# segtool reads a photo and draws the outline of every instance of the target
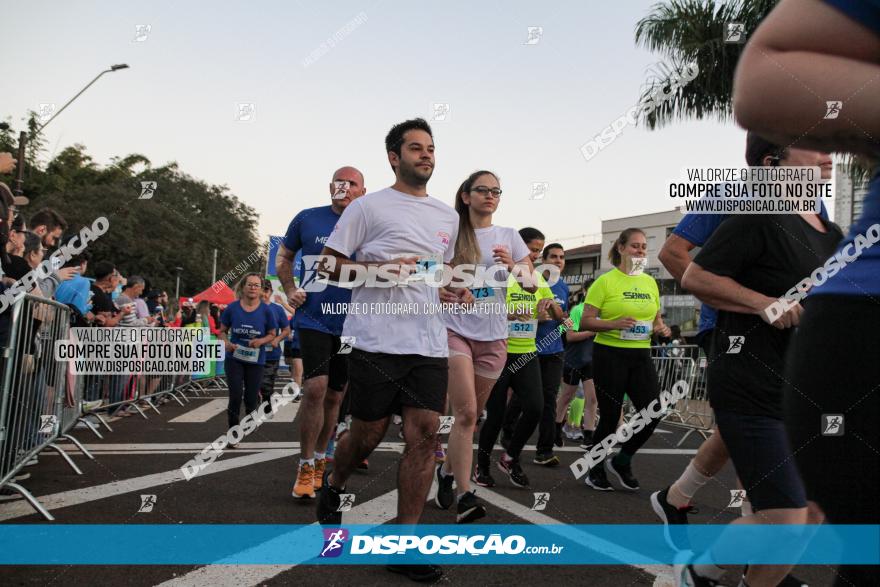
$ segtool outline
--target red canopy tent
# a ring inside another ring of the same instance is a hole
[[[197,303],[204,300],[214,304],[223,305],[227,305],[233,302],[236,298],[234,292],[222,281],[218,281],[208,288],[196,295],[192,297],[193,302]],[[190,298],[182,296],[179,300],[180,306]]]

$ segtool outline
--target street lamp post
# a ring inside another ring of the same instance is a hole
[[[177,273],[176,277],[176,281],[175,300],[179,300],[180,275],[183,270],[183,267],[175,267],[176,273]]]
[[[18,196],[23,196],[23,190],[22,189],[25,164],[25,150],[28,137],[26,131],[21,131],[19,136],[18,157],[16,176],[14,183],[14,193]],[[51,122],[75,100],[97,81],[101,77],[105,74],[123,69],[129,68],[128,64],[116,64],[98,74],[96,77],[66,103],[48,120],[37,128],[33,134],[34,138]]]

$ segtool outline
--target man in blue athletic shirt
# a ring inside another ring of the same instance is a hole
[[[319,255],[342,213],[351,202],[366,192],[362,172],[352,167],[342,167],[334,173],[329,186],[331,205],[302,210],[291,222],[276,258],[276,271],[291,306],[296,309],[294,320],[299,339],[303,370],[303,395],[299,412],[301,452],[297,478],[291,494],[297,498],[315,498],[315,490],[320,489],[325,465],[326,447],[336,427],[338,412],[348,378],[346,354],[338,354],[345,313],[338,309],[351,302],[351,290],[328,284],[315,287],[316,274],[314,256]],[[300,251],[303,259],[298,277],[299,288],[294,280],[293,269],[295,256]]]

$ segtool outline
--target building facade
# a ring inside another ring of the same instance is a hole
[[[868,180],[853,182],[845,165],[838,163],[835,167],[834,220],[841,228],[846,235],[851,225],[859,218],[862,212],[864,200],[868,191]]]

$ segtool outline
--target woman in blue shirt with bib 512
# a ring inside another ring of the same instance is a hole
[[[277,320],[268,305],[262,302],[261,295],[262,278],[256,273],[248,273],[236,286],[237,300],[229,305],[222,313],[219,337],[224,343],[226,348],[225,371],[229,390],[228,421],[230,429],[238,424],[241,403],[244,396],[246,414],[258,409],[259,401],[259,392],[266,352],[263,347],[275,338],[277,329],[286,326],[277,324]],[[230,446],[236,444],[230,441]]]

